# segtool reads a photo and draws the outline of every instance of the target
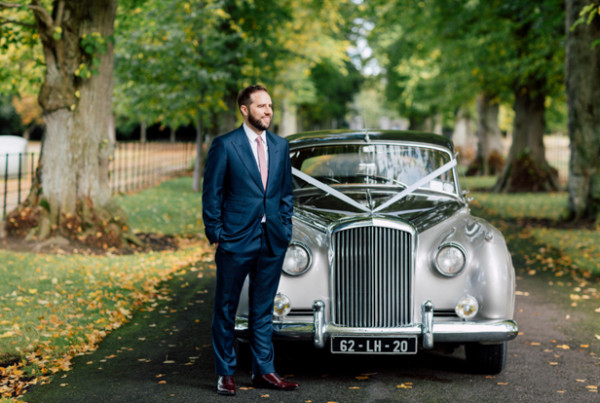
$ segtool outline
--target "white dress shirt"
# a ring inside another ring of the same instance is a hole
[[[266,139],[266,132],[264,131],[259,135],[257,134],[244,123],[243,124],[243,128],[247,136],[250,143],[251,148],[258,167],[259,163],[257,149],[256,138],[260,136],[265,152],[265,159],[267,163],[268,168],[268,147]]]
[[[266,132],[264,131],[259,135],[257,134],[251,129],[247,126],[245,122],[243,124],[243,128],[247,136],[250,143],[251,148],[257,164],[257,168],[258,166],[260,171],[256,138],[260,138],[262,142],[264,148],[265,154],[265,159],[267,166],[268,170],[268,148],[266,138]],[[262,218],[261,223],[266,223],[266,214]]]

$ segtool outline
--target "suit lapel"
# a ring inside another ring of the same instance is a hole
[[[239,156],[241,161],[246,168],[250,176],[254,181],[262,190],[263,188],[262,182],[257,164],[246,134],[241,126],[237,131],[236,137],[233,142],[235,145],[235,149]]]
[[[277,145],[275,137],[276,135],[268,131],[267,130],[266,135],[267,142],[269,158],[268,160],[269,174],[267,182],[267,188],[269,187],[269,183],[271,183],[277,178],[280,173],[281,166],[280,159],[280,151]]]

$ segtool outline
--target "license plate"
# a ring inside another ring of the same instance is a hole
[[[331,341],[331,352],[345,354],[417,354],[417,337],[412,336],[406,337],[385,336],[381,337],[361,336],[332,336]]]

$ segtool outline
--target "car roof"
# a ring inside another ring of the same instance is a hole
[[[364,141],[367,143],[371,141],[388,141],[411,142],[434,145],[439,147],[443,147],[453,151],[453,144],[451,140],[441,135],[427,132],[404,130],[383,130],[365,129],[357,130],[344,129],[340,130],[329,130],[305,132],[294,134],[286,137],[290,145],[290,148],[297,148],[322,143],[352,141]]]

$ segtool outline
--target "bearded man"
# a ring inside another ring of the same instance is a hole
[[[234,333],[235,317],[242,287],[247,276],[249,277],[249,339],[252,356],[252,382],[255,387],[264,387],[282,390],[295,390],[299,384],[283,380],[275,371],[272,337],[273,304],[279,282],[283,261],[292,233],[293,200],[291,166],[287,141],[268,131],[273,115],[272,100],[265,87],[255,85],[243,89],[238,96],[238,105],[244,121],[241,127],[214,139],[207,158],[202,192],[203,214],[206,235],[211,244],[216,244],[215,260],[217,267],[217,281],[213,314],[212,337],[216,372],[218,376],[217,393],[224,395],[234,395],[236,390],[233,378],[237,362],[234,346]]]

